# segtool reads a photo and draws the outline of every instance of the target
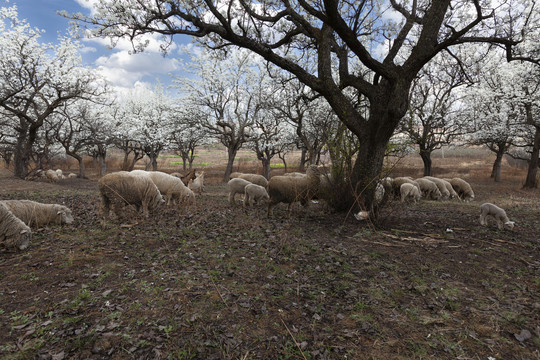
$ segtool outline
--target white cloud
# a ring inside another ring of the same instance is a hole
[[[178,70],[179,66],[179,60],[161,56],[163,55],[156,53],[140,53],[131,55],[126,51],[118,51],[109,56],[101,56],[95,62],[97,68],[113,85],[123,87],[133,87],[136,82],[140,81],[146,76],[154,76],[157,74],[166,74]]]
[[[94,47],[85,46],[80,49],[79,50],[80,53],[93,53],[97,52],[97,49]]]

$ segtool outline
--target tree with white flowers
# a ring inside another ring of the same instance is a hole
[[[0,108],[5,117],[9,120],[6,126],[15,138],[14,155],[14,174],[22,178],[26,177],[32,156],[32,149],[38,137],[38,133],[47,118],[57,109],[63,106],[68,106],[78,99],[90,99],[102,93],[103,86],[93,70],[83,67],[79,52],[79,43],[67,37],[61,37],[56,45],[40,42],[41,31],[30,26],[26,21],[18,19],[18,15],[15,7],[8,8],[2,7],[0,11]]]
[[[418,146],[424,167],[424,176],[432,176],[432,162],[431,155],[433,151],[451,143],[465,132],[458,115],[461,111],[460,107],[459,92],[455,92],[460,86],[465,85],[468,81],[458,65],[449,58],[439,56],[423,68],[413,82],[411,89],[409,108],[405,116],[401,121],[397,131],[406,135],[410,142]]]
[[[178,88],[186,94],[184,100],[190,107],[197,108],[202,115],[200,120],[202,125],[210,135],[217,139],[226,147],[228,159],[224,179],[228,181],[237,152],[252,138],[252,127],[265,106],[267,74],[263,67],[261,62],[254,61],[253,56],[245,50],[229,49],[227,52],[212,52],[204,50],[196,57],[192,57],[191,70],[197,78],[186,77],[177,79]]]
[[[358,138],[360,147],[353,168],[351,189],[364,188],[364,207],[371,208],[375,188],[371,181],[380,175],[387,144],[408,108],[410,87],[418,72],[439,53],[444,51],[452,53],[456,45],[489,43],[504,50],[508,60],[523,56],[515,53],[515,49],[531,25],[529,15],[536,3],[512,0],[495,5],[478,0],[446,0],[363,2],[349,2],[337,0],[318,2],[261,1],[215,2],[192,0],[157,0],[150,2],[134,0],[116,1],[100,0],[95,3],[95,15],[89,18],[76,13],[71,17],[94,26],[91,30],[94,36],[111,38],[114,42],[123,37],[131,40],[135,50],[142,51],[147,44],[142,35],[154,33],[170,36],[185,34],[196,37],[209,48],[223,48],[234,45],[245,48],[292,74],[326,99],[338,117]],[[369,110],[366,115],[355,107],[356,99],[349,96],[351,89],[369,99]],[[304,67],[301,60],[307,56],[316,62]]]

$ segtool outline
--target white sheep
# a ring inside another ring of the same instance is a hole
[[[193,179],[189,179],[188,186],[193,192],[197,194],[201,194],[204,190],[204,171],[197,176]]]
[[[432,200],[437,200],[441,199],[441,193],[438,188],[436,184],[432,181],[424,178],[420,178],[415,180],[416,182],[420,187],[421,192],[424,197],[434,199]]]
[[[28,247],[32,234],[31,230],[23,221],[18,218],[2,203],[0,203],[0,245],[7,248],[15,247],[22,251]]]
[[[244,194],[245,192],[245,187],[250,184],[252,184],[252,183],[244,179],[238,178],[239,177],[231,179],[227,182],[227,186],[229,193],[229,201],[231,205],[235,205],[235,195],[239,193],[240,194]]]
[[[449,180],[449,181],[457,194],[461,200],[466,201],[470,201],[474,200],[474,193],[469,183],[464,180],[460,178],[453,178]]]
[[[156,186],[160,192],[165,198],[167,205],[175,204],[177,199],[181,204],[185,201],[194,203],[194,193],[188,188],[184,184],[181,179],[163,172],[156,171],[134,170],[129,173],[131,174],[141,176],[148,176]]]
[[[420,200],[421,196],[420,192],[416,186],[410,183],[403,183],[400,187],[401,198],[401,202],[403,202],[407,199],[411,199],[416,203]]]
[[[293,203],[299,201],[304,207],[308,204],[310,199],[317,193],[320,182],[320,173],[317,166],[312,165],[307,169],[305,177],[287,176],[275,176],[271,178],[268,184],[268,192],[270,197],[270,201],[268,207],[268,215],[270,216],[272,212],[272,208],[279,203],[283,202],[288,204],[288,211],[290,216],[291,207]]]
[[[71,173],[66,177],[71,178],[77,178],[77,174],[73,173]]]
[[[63,173],[61,169],[56,169],[55,172],[56,172],[59,179],[65,179],[65,175],[64,177]]]
[[[248,181],[254,184],[256,184],[262,186],[266,188],[268,185],[268,181],[263,175],[246,173],[245,174],[241,174],[237,177]]]
[[[252,204],[252,200],[254,200],[257,204],[261,200],[266,199],[264,200],[269,200],[269,196],[266,190],[263,186],[255,184],[249,184],[245,186],[245,193],[244,197],[243,206],[251,206]]]
[[[53,182],[53,183],[58,181],[59,179],[57,172],[53,170],[50,169],[45,171],[45,177],[46,177],[48,181]]]
[[[113,205],[113,210],[117,216],[121,216],[121,206],[126,204],[135,206],[138,212],[142,207],[143,215],[148,218],[148,212],[154,210],[164,203],[165,201],[158,189],[151,179],[147,176],[134,175],[124,171],[121,172],[111,173],[104,176],[98,181],[98,186],[101,194],[102,206],[104,218],[108,218],[111,204]]]
[[[449,199],[450,197],[450,193],[443,181],[444,180],[431,176],[424,176],[423,178],[431,181],[435,183],[439,190],[441,194],[441,198],[444,199]]]
[[[400,193],[400,188],[403,183],[410,183],[417,187],[420,192],[421,190],[420,185],[414,180],[412,178],[408,177],[397,177],[393,179],[391,180],[393,181],[386,180],[383,182],[383,186],[386,184],[391,184],[392,192],[393,193],[395,198],[399,198],[401,194]]]
[[[439,179],[445,186],[449,193],[449,198],[452,199],[457,198],[458,196],[456,192],[452,186],[450,182],[445,179]]]
[[[71,210],[66,206],[58,204],[48,204],[27,200],[3,200],[2,202],[13,214],[27,225],[30,226],[40,227],[50,224],[72,224],[74,220]]]
[[[481,212],[479,221],[482,226],[488,226],[487,219],[489,217],[493,218],[497,221],[497,225],[500,230],[506,229],[511,230],[515,227],[515,222],[509,220],[508,216],[507,216],[505,211],[501,208],[491,203],[485,203],[480,206]]]

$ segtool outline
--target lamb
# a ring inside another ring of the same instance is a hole
[[[265,187],[255,184],[249,184],[245,186],[245,193],[244,197],[243,206],[251,206],[252,204],[252,200],[255,200],[258,204],[260,200],[264,199],[269,200],[269,196],[265,188]]]
[[[49,182],[53,182],[53,183],[58,181],[59,179],[57,172],[53,170],[50,169],[45,171],[45,176]]]
[[[303,206],[306,206],[313,195],[317,193],[320,182],[320,173],[317,167],[312,165],[307,169],[305,177],[285,176],[275,176],[271,178],[268,184],[268,192],[270,197],[270,201],[268,207],[268,216],[272,215],[272,208],[280,202],[288,203],[288,211],[290,216],[291,207],[294,202],[300,201]]]
[[[419,178],[421,179],[416,179],[416,181],[420,187],[421,192],[424,197],[433,199],[434,200],[439,200],[441,197],[441,193],[438,188],[436,184],[432,181],[424,178]]]
[[[27,200],[6,200],[1,201],[13,214],[27,225],[30,226],[40,227],[50,224],[72,224],[74,220],[70,209],[64,205],[56,204],[48,204]]]
[[[480,206],[481,212],[479,221],[482,226],[487,226],[487,218],[490,217],[494,218],[497,222],[497,225],[500,230],[506,229],[511,230],[515,227],[515,222],[509,220],[507,216],[505,211],[501,208],[491,203],[485,203]]]
[[[414,185],[418,188],[419,192],[421,190],[420,186],[416,181],[409,177],[396,177],[390,182],[386,179],[384,183],[388,184],[390,183],[392,187],[392,191],[394,195],[395,198],[400,197],[400,188],[403,183],[410,183]]]
[[[229,191],[229,201],[231,205],[235,205],[235,196],[237,193],[244,194],[245,192],[245,187],[248,185],[252,184],[252,183],[244,179],[238,178],[234,178],[230,180],[229,180],[227,184],[227,187]]]
[[[188,185],[189,188],[195,193],[201,194],[204,190],[204,171],[198,175],[198,176],[193,179],[189,180]]]
[[[111,173],[104,176],[98,181],[98,184],[101,195],[104,218],[108,218],[110,210],[111,203],[113,204],[115,215],[120,216],[120,208],[122,204],[135,205],[138,212],[142,207],[143,215],[148,219],[148,212],[154,210],[165,202],[161,194],[156,186],[148,176],[140,176],[123,171],[119,172]]]
[[[2,203],[0,203],[0,245],[7,248],[15,247],[22,251],[28,247],[32,234],[31,230],[23,221],[18,218]]]
[[[142,176],[149,176],[152,181],[156,186],[162,195],[165,196],[166,204],[169,206],[177,201],[182,202],[186,200],[194,201],[194,195],[192,191],[185,186],[181,179],[163,172],[155,171],[133,170],[130,174]]]
[[[412,199],[414,203],[417,203],[419,199],[420,200],[421,196],[420,192],[416,186],[410,183],[403,183],[400,187],[401,198],[401,202],[403,202],[407,199]]]
[[[468,183],[464,180],[460,178],[453,178],[449,180],[449,181],[460,199],[464,201],[472,201],[474,198],[474,193],[469,183]]]
[[[444,199],[449,199],[450,197],[450,193],[443,181],[443,180],[440,179],[435,177],[429,176],[425,176],[422,178],[427,179],[435,183],[439,190],[441,194],[441,198]]]

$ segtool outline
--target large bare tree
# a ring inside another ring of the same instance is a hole
[[[143,50],[147,43],[142,35],[152,33],[168,36],[183,34],[198,37],[202,43],[214,48],[234,45],[249,49],[270,62],[292,73],[302,82],[326,98],[338,117],[359,139],[359,149],[351,177],[353,184],[352,189],[362,189],[380,174],[387,144],[399,122],[408,109],[410,85],[419,71],[441,51],[451,52],[453,46],[469,43],[488,42],[505,49],[509,60],[514,56],[512,49],[520,41],[521,31],[509,26],[525,26],[531,6],[520,1],[513,5],[512,0],[494,8],[479,0],[466,0],[360,1],[323,0],[318,2],[278,0],[212,2],[195,0],[155,0],[150,2],[137,0],[112,1],[101,0],[96,3],[95,16],[88,18],[77,14],[71,17],[96,26],[93,35],[112,39],[127,38],[133,41],[135,50]],[[366,116],[355,107],[356,100],[350,98],[351,89],[369,99],[369,111]],[[375,186],[366,186],[364,206],[370,209]],[[301,59],[306,56],[316,60],[316,66],[302,66]]]

